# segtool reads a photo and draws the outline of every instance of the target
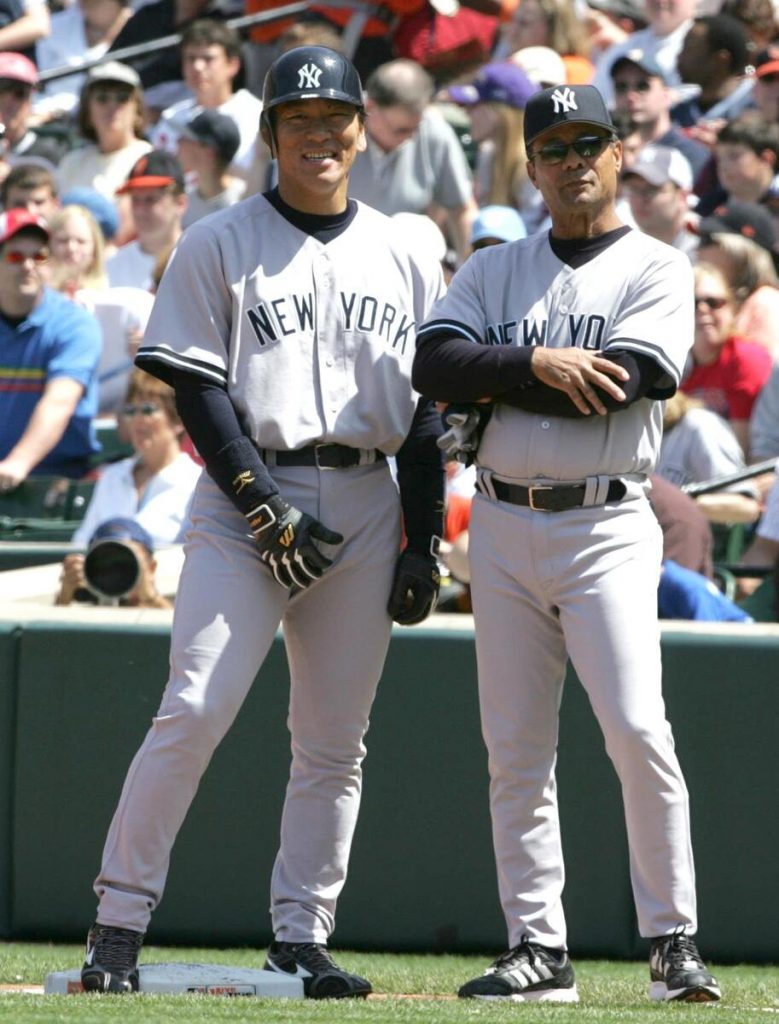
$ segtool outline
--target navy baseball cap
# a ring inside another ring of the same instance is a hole
[[[615,60],[610,69],[610,76],[613,78],[620,67],[626,64],[632,64],[636,66],[646,74],[651,77],[657,77],[667,84],[667,76],[654,57],[649,53],[640,49],[632,49],[621,55]]]
[[[716,234],[736,234],[749,239],[773,254],[775,250],[776,240],[776,231],[773,217],[762,205],[731,199],[712,210],[711,214],[703,217],[696,226],[695,233],[701,236],[710,236]]]
[[[214,109],[205,109],[190,121],[180,132],[181,137],[206,146],[216,151],[221,160],[227,164],[231,163],[240,145],[240,136],[238,128],[234,120],[230,117]]]
[[[145,547],[151,555],[154,551],[154,542],[152,537],[146,529],[137,521],[128,517],[113,517],[100,524],[90,538],[88,547],[91,548],[98,543],[106,541],[134,541]]]
[[[483,67],[472,83],[450,86],[447,90],[447,95],[453,102],[463,106],[469,106],[482,102],[499,102],[518,109],[524,109],[531,97],[539,91],[539,86],[530,79],[523,69],[516,64],[508,61],[490,63]]]
[[[125,183],[115,193],[122,194],[137,188],[158,188],[176,184],[183,192],[185,185],[184,174],[179,162],[174,155],[164,150],[152,150],[138,159],[132,168]]]
[[[578,123],[606,129],[613,134],[615,129],[601,93],[593,85],[561,85],[548,88],[530,97],[525,110],[524,129],[524,139],[526,147],[548,129],[570,123]]]

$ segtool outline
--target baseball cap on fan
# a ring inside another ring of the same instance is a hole
[[[0,214],[0,246],[4,244],[12,237],[24,230],[36,230],[48,240],[49,232],[45,221],[25,208],[13,208]]]
[[[485,102],[499,102],[518,109],[524,109],[532,96],[538,92],[539,88],[520,67],[509,61],[504,62],[495,62],[485,65],[471,83],[451,86],[446,91],[449,99],[462,106],[469,106]]]
[[[767,210],[758,204],[731,199],[714,209],[711,214],[701,218],[694,232],[702,237],[718,234],[736,234],[749,239],[774,255],[776,242],[776,232],[773,218]]]
[[[38,82],[38,74],[36,66],[23,54],[10,51],[0,53],[0,80],[20,82],[35,87]]]
[[[775,75],[779,74],[779,46],[773,45],[759,52],[754,59],[754,65],[755,69],[754,73],[757,78],[762,78],[769,75]]]
[[[693,173],[689,161],[677,148],[659,145],[646,145],[641,149],[635,162],[623,176],[624,180],[635,175],[655,186],[660,186],[670,182],[689,193],[693,187]]]
[[[151,188],[160,188],[175,184],[183,191],[185,185],[183,172],[180,163],[174,155],[162,150],[152,150],[139,158],[133,166],[125,183],[115,193],[122,194],[134,189]]]
[[[650,77],[657,77],[667,84],[667,76],[654,57],[649,53],[640,49],[632,49],[621,55],[615,60],[610,69],[610,74],[613,79],[618,69],[626,64],[633,64]]]
[[[615,129],[603,98],[598,89],[591,85],[563,85],[548,88],[530,97],[525,110],[524,129],[524,139],[526,147],[549,129],[571,123],[579,123],[605,129],[613,134]]]
[[[567,70],[561,56],[554,50],[546,46],[528,46],[517,50],[510,56],[509,60],[521,68],[530,80],[542,88],[553,85],[567,82]]]
[[[237,126],[232,118],[214,109],[205,109],[181,129],[180,136],[213,149],[225,164],[231,163],[240,145],[240,134]]]

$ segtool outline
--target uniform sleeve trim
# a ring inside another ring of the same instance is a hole
[[[445,319],[437,319],[426,322],[417,332],[417,341],[432,333],[437,333],[446,332],[467,338],[479,344],[483,341],[475,330],[469,326],[461,322]]]
[[[620,338],[609,342],[605,349],[619,349],[638,352],[646,355],[653,359],[676,385],[680,378],[680,372],[673,362],[668,358],[667,354],[660,346],[644,341]]]
[[[166,346],[144,346],[139,349],[136,358],[136,364],[145,370],[154,364],[160,364],[168,369],[169,374],[173,370],[181,370],[205,378],[226,388],[228,379],[227,372],[222,369],[204,361],[176,353]],[[157,376],[161,375],[158,371]]]

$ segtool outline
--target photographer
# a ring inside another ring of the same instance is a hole
[[[136,520],[120,517],[104,521],[93,534],[85,554],[70,554],[64,559],[59,592],[55,600],[57,606],[66,606],[74,602],[95,603],[114,603],[125,607],[172,608],[172,602],[158,592],[155,580],[156,562],[154,558],[154,543],[149,533]]]

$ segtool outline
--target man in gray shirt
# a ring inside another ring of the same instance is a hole
[[[446,211],[449,231],[461,259],[468,255],[471,223],[478,209],[472,194],[471,173],[461,145],[454,130],[430,103],[434,88],[433,81],[420,65],[408,59],[397,59],[378,67],[366,82],[366,122],[367,150],[358,156],[353,166],[350,179],[351,195],[390,216],[400,211],[435,215],[437,207]]]

